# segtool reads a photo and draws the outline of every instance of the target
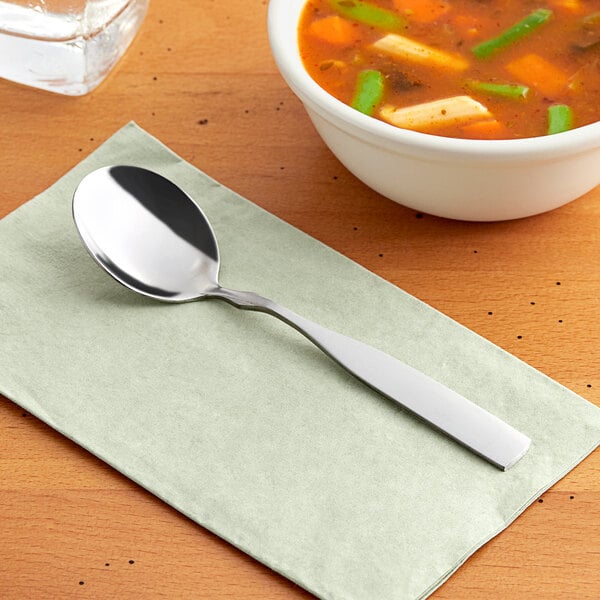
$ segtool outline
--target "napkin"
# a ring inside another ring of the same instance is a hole
[[[0,392],[203,526],[321,598],[334,600],[375,600],[424,598],[449,577],[471,554],[510,524],[529,504],[593,450],[600,443],[600,410],[539,372],[425,304],[215,182],[131,122],[54,185],[0,221]],[[144,298],[122,287],[95,265],[81,244],[71,218],[71,198],[78,181],[91,170],[109,164],[135,164],[158,171],[186,190],[204,209],[218,237],[222,257],[221,280],[226,287],[256,291],[321,324],[369,343],[427,373],[524,432],[534,441],[527,455],[507,472],[500,471],[360,383],[291,328],[268,315],[238,310],[219,299],[173,305]]]

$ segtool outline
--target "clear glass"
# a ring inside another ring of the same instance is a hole
[[[23,84],[66,95],[84,95],[96,87],[106,76],[123,54],[139,29],[147,10],[148,0],[0,0],[0,77]]]

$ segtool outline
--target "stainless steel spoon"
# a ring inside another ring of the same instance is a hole
[[[73,205],[74,220],[85,245],[96,262],[118,281],[136,292],[167,302],[182,302],[206,298],[220,298],[239,308],[265,312],[277,317],[297,330],[356,377],[385,396],[393,400],[501,469],[508,469],[525,454],[530,444],[529,438],[477,405],[417,370],[368,345],[320,326],[269,300],[251,292],[234,291],[221,287],[218,282],[219,254],[215,235],[205,215],[190,197],[172,182],[150,170],[129,166],[112,166],[99,169],[84,177],[74,194]]]

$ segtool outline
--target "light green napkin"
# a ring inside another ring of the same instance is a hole
[[[600,441],[600,409],[445,316],[211,180],[131,123],[45,192],[0,221],[0,392],[202,525],[323,599],[374,600],[425,598],[474,552],[508,525],[522,510],[595,448]],[[532,449],[515,467],[504,473],[422,423],[354,379],[292,329],[268,315],[239,311],[218,299],[172,306],[138,296],[119,285],[94,264],[81,244],[71,219],[71,196],[80,178],[95,168],[112,163],[139,164],[167,175],[196,198],[214,226],[221,247],[223,285],[258,292],[313,320],[385,350],[443,382],[532,437]]]

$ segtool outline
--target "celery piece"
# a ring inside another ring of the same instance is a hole
[[[571,108],[567,105],[564,105],[553,105],[548,108],[548,129],[547,133],[550,135],[570,130],[573,126],[573,113]]]
[[[383,95],[384,87],[384,77],[381,72],[374,70],[364,70],[359,73],[357,80],[354,96],[351,103],[352,107],[361,112],[368,115],[372,115],[376,105],[379,103]]]
[[[488,93],[492,95],[504,97],[512,99],[525,99],[529,91],[529,87],[523,85],[513,84],[498,84],[471,80],[467,82],[467,86],[472,90],[479,92]]]
[[[384,36],[373,43],[370,47],[377,52],[382,52],[389,55],[398,60],[422,64],[435,67],[439,67],[459,71],[468,69],[470,63],[463,56],[448,52],[420,43],[401,35],[392,33],[389,33]]]
[[[471,50],[476,57],[481,58],[486,58],[498,51],[514,43],[524,37],[530,34],[549,20],[553,13],[550,9],[541,8],[534,11],[526,17],[503,32],[498,36],[474,46]]]
[[[456,96],[405,107],[398,107],[387,104],[381,107],[379,115],[382,119],[398,127],[414,130],[423,130],[427,131],[442,127],[484,119],[492,118],[491,114],[486,107],[469,96]]]
[[[587,15],[581,19],[582,24],[585,26],[595,26],[600,24],[600,11],[598,11]]]
[[[600,42],[600,11],[597,11],[586,16],[581,19],[578,29],[575,33],[575,38],[572,45],[577,49],[582,50],[586,50],[595,46]]]
[[[398,14],[366,2],[358,0],[332,0],[332,7],[341,15],[349,19],[368,25],[386,30],[399,30],[405,27],[405,20]]]

